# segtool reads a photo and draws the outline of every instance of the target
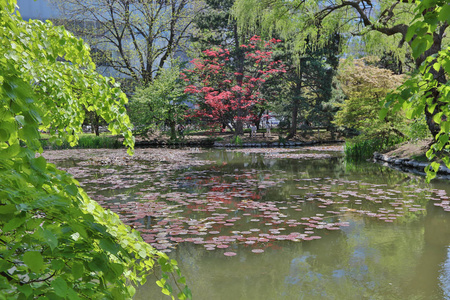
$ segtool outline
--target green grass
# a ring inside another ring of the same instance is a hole
[[[404,141],[404,140],[398,137],[392,137],[387,139],[377,138],[369,139],[354,141],[346,141],[344,148],[344,152],[347,158],[358,160],[359,159],[364,159],[371,158],[374,152],[381,152],[386,150]]]
[[[241,138],[238,136],[234,136],[231,141],[232,144],[234,144],[242,146],[243,143]]]
[[[413,155],[411,158],[416,161],[423,162],[429,162],[429,159],[425,156],[427,155],[423,154],[421,155]]]
[[[75,147],[71,147],[68,142],[63,142],[60,146],[55,142],[51,142],[50,140],[45,138],[41,139],[42,147],[45,149],[50,149],[54,150],[75,148],[90,149],[106,148],[115,149],[123,147],[122,142],[118,140],[118,138],[114,136],[103,134],[105,135],[96,136],[92,134],[81,134],[78,143]]]

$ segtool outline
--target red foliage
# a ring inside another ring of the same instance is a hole
[[[203,57],[192,61],[194,67],[180,74],[185,81],[190,81],[189,77],[196,77],[196,82],[186,87],[185,93],[195,94],[199,99],[199,105],[195,111],[195,115],[208,123],[218,125],[231,124],[234,128],[238,122],[250,121],[256,119],[255,106],[264,102],[260,92],[261,88],[270,77],[277,73],[286,72],[281,61],[273,61],[272,57],[273,53],[271,50],[274,44],[281,41],[275,39],[265,42],[261,41],[260,36],[255,36],[250,39],[249,44],[239,46],[245,51],[240,67],[234,67],[239,64],[234,56],[232,60],[228,50],[219,48],[206,50]]]

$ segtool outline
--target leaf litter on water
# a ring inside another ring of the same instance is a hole
[[[222,169],[228,166],[218,166],[209,161],[196,159],[190,156],[195,151],[170,149],[137,149],[135,157],[131,158],[125,155],[122,150],[80,150],[44,153],[50,160],[59,161],[69,158],[77,161],[65,169],[73,174],[85,187],[91,197],[95,199],[103,206],[117,213],[124,222],[141,232],[142,237],[160,251],[170,252],[181,243],[203,244],[207,250],[227,249],[232,243],[250,247],[258,246],[262,250],[268,247],[270,242],[307,241],[322,238],[325,232],[338,231],[349,224],[344,221],[350,215],[358,215],[382,222],[392,223],[407,219],[411,214],[420,215],[424,213],[426,203],[429,199],[446,211],[450,211],[450,202],[445,190],[425,189],[412,185],[404,187],[401,191],[382,185],[355,180],[324,178],[304,178],[300,172],[297,178],[285,178],[282,172],[251,169],[235,169],[231,173]],[[271,190],[282,187],[285,181],[296,183],[297,192],[283,199],[272,200],[265,198]],[[263,153],[272,159],[289,158],[278,154],[295,155],[300,149],[288,149],[268,151],[264,149],[248,149],[244,153]],[[313,159],[306,155],[304,159]],[[338,151],[327,149],[323,151]]]

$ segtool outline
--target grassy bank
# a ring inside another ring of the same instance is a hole
[[[372,157],[374,152],[385,152],[397,145],[403,142],[404,140],[398,137],[395,137],[386,139],[377,138],[361,140],[350,140],[345,142],[344,150],[346,157],[352,159],[356,160],[361,159],[367,159]]]
[[[79,144],[72,148],[68,142],[63,142],[60,146],[55,142],[49,140],[47,136],[44,134],[41,139],[42,147],[45,149],[50,149],[55,150],[75,148],[82,149],[91,149],[106,148],[115,149],[123,147],[122,143],[118,137],[106,134],[103,134],[99,136],[92,134],[81,134],[78,143]]]

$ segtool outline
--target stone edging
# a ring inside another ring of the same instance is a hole
[[[214,142],[214,143],[213,147],[222,148],[240,148],[255,147],[259,148],[272,147],[289,147],[306,146],[318,144],[329,143],[341,143],[345,141],[339,141],[335,140],[333,141],[315,141],[301,142],[287,141],[283,143],[284,142],[264,142],[246,143],[238,144],[226,143]]]
[[[384,165],[395,168],[400,169],[403,171],[407,171],[421,175],[425,175],[424,169],[430,162],[419,162],[411,159],[405,158],[401,158],[393,157],[376,152],[372,155],[375,162],[382,162]],[[437,173],[439,175],[443,175],[444,178],[449,179],[450,177],[450,169],[445,166],[446,165],[441,164]]]
[[[275,142],[252,142],[254,143],[247,142],[239,144],[227,143],[209,140],[205,140],[185,141],[174,142],[154,140],[148,141],[140,141],[135,143],[135,148],[144,147],[142,148],[149,147],[202,147],[227,148],[242,148],[255,147],[259,148],[274,147],[291,147],[306,146],[327,143],[343,143],[344,141],[337,140],[325,141],[315,141],[301,142],[297,141]]]

